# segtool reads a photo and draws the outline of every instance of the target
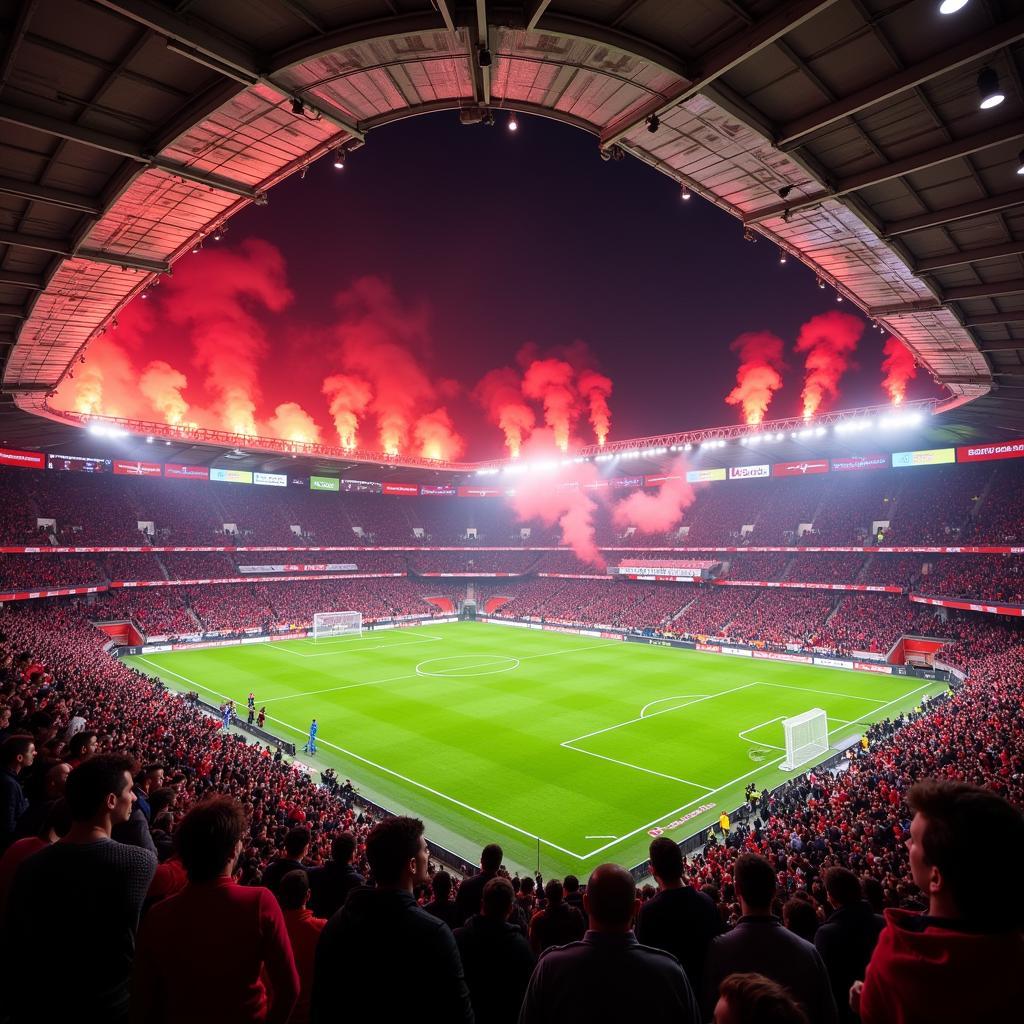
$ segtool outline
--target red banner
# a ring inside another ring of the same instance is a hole
[[[1024,457],[1024,440],[1014,440],[983,445],[958,447],[956,457],[958,462],[971,462]]]
[[[0,465],[42,470],[46,468],[46,460],[43,454],[12,449],[0,448]]]
[[[888,454],[875,454],[864,456],[854,456],[830,460],[832,472],[842,472],[884,469],[889,468],[890,463]]]
[[[830,472],[828,460],[818,459],[774,464],[772,474],[778,477],[812,475]]]
[[[113,473],[120,475],[128,475],[152,477],[157,477],[162,475],[162,465],[158,463],[144,462],[132,462],[119,460],[115,460],[113,464]]]
[[[32,591],[21,591],[0,593],[0,603],[25,600],[103,592],[109,588],[104,585],[97,585],[46,590]]]
[[[209,480],[209,471],[208,467],[168,463],[164,465],[164,477],[174,479],[184,479]]]
[[[1024,617],[1024,606],[974,602],[967,600],[958,600],[926,597],[916,594],[910,594],[911,602],[962,610],[1018,617]]]
[[[419,492],[419,486],[415,484],[384,482],[382,485],[382,493],[386,495],[407,496],[418,496]]]

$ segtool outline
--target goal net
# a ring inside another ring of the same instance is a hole
[[[785,771],[790,771],[803,764],[825,755],[829,751],[828,729],[826,712],[821,709],[813,709],[797,716],[783,720],[786,756],[780,768]]]
[[[314,642],[329,638],[348,636],[361,636],[362,630],[362,614],[358,611],[315,612],[313,622],[313,636]]]

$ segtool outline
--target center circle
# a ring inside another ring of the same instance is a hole
[[[416,671],[417,675],[445,678],[462,678],[493,675],[512,671],[519,667],[520,663],[519,659],[505,656],[477,654],[428,659],[417,664]]]

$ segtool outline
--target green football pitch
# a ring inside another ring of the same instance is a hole
[[[545,875],[584,874],[606,859],[630,866],[645,859],[652,828],[681,839],[741,803],[748,782],[771,788],[783,781],[783,719],[817,707],[826,711],[833,745],[862,732],[865,725],[914,707],[924,694],[939,692],[943,684],[915,679],[725,656],[480,623],[460,623],[373,632],[315,643],[310,639],[158,654],[125,659],[179,690],[195,690],[215,702],[232,697],[243,712],[250,689],[267,709],[267,728],[301,744],[313,716],[319,720],[318,757],[301,759],[318,767],[332,766],[369,797],[397,812],[413,813],[428,822],[428,837],[474,863],[483,843],[502,843],[508,863],[525,870],[540,865]]]

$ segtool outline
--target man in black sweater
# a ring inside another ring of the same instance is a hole
[[[367,839],[366,854],[376,888],[356,888],[324,928],[317,947],[311,1007],[313,1024],[379,1019],[383,1014],[390,1020],[414,1020],[421,1024],[473,1024],[473,1013],[458,951],[450,927],[418,906],[413,894],[415,886],[426,883],[429,854],[421,820],[405,817],[391,817],[376,825]]]
[[[463,924],[473,915],[479,912],[484,887],[490,879],[496,877],[503,859],[503,850],[499,844],[489,844],[482,849],[480,861],[480,872],[464,880],[461,884],[456,896],[456,924]]]
[[[337,835],[332,842],[332,859],[321,867],[307,870],[311,890],[310,907],[316,917],[328,919],[343,906],[350,891],[365,884],[362,875],[351,865],[356,849],[356,839],[352,833],[345,832]]]
[[[640,943],[670,952],[681,964],[694,991],[701,992],[705,960],[710,943],[722,930],[721,918],[710,897],[683,882],[683,858],[679,846],[666,836],[652,840],[649,851],[652,872],[659,888],[659,894],[641,906],[635,932]]]
[[[13,1023],[46,1020],[73,1020],[81,1024],[127,1021],[129,989],[140,910],[158,863],[153,853],[111,840],[112,826],[129,819],[135,799],[132,776],[134,761],[125,755],[103,754],[88,759],[70,773],[64,794],[74,823],[66,837],[28,858],[14,874],[4,926],[4,967],[10,972],[4,987]],[[80,936],[58,963],[40,952],[53,949],[54,936],[69,937]]]

